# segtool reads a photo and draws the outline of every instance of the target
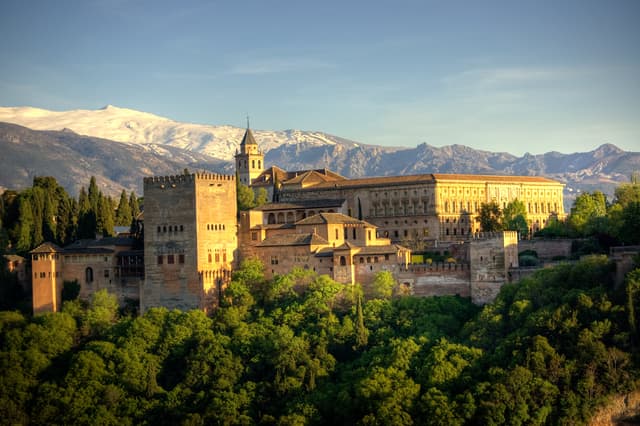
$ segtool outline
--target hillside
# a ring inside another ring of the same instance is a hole
[[[176,174],[185,168],[223,171],[229,164],[209,156],[169,146],[162,146],[154,144],[138,145],[118,143],[109,140],[78,135],[70,131],[35,131],[15,124],[0,123],[0,150],[3,154],[0,158],[0,188],[20,189],[30,186],[34,176],[53,176],[64,187],[73,194],[77,193],[82,185],[87,185],[91,175],[95,176],[101,189],[110,194],[115,194],[124,189],[142,194],[142,180],[143,176]]]

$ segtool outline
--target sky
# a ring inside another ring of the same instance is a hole
[[[0,106],[30,106],[54,110],[97,109],[108,104],[148,112],[183,122],[244,127],[249,114],[252,129],[321,131],[362,143],[409,147],[424,143],[436,146],[460,144],[483,150],[538,154],[554,150],[567,153],[591,150],[607,142],[626,150],[640,152],[640,0],[430,1],[236,0],[232,1],[96,0],[1,0],[0,5]]]

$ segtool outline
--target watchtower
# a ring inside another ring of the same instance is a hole
[[[152,306],[162,306],[172,309],[210,309],[217,305],[223,288],[230,279],[238,247],[236,223],[236,184],[234,176],[204,173],[144,178],[144,248],[145,280],[140,296],[141,313]]]

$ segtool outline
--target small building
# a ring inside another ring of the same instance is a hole
[[[128,301],[137,302],[140,297],[139,293],[144,277],[143,251],[136,248],[136,241],[131,238],[114,238],[94,240],[80,240],[63,248],[49,242],[43,243],[30,252],[32,276],[32,303],[34,314],[60,311],[62,302],[62,292],[65,282],[76,281],[80,286],[79,296],[87,300],[92,294],[101,289],[105,289],[116,296],[120,304],[124,306]]]

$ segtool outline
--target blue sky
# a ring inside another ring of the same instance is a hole
[[[302,1],[163,1],[109,0],[53,1],[3,0],[0,4],[0,106],[32,106],[54,110],[95,109],[108,104],[145,111],[181,121],[218,125],[244,126],[247,112],[251,117],[252,128],[317,130],[365,143],[413,147],[424,142],[438,146],[463,143],[474,148],[515,153],[570,152],[590,150],[603,143],[613,143],[626,150],[640,151],[640,0],[521,1],[336,1],[328,0]]]

